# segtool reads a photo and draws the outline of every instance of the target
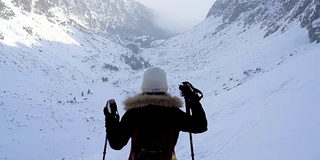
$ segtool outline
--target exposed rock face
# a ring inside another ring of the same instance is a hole
[[[310,42],[320,42],[320,27],[319,23],[320,13],[320,0],[271,0],[267,1],[263,0],[217,0],[208,13],[207,17],[213,16],[218,17],[222,17],[222,23],[219,29],[221,29],[225,26],[231,23],[238,23],[246,27],[251,27],[258,24],[265,29],[265,37],[270,35],[279,30],[284,33],[287,30],[290,23],[296,22],[300,23],[300,26],[307,29],[309,33]]]
[[[0,18],[8,20],[15,16],[14,11],[13,13],[12,9],[5,5],[5,2],[4,4],[1,0],[0,3]]]
[[[160,28],[153,23],[154,16],[153,11],[138,3],[132,0],[60,0],[12,0],[13,5],[19,8],[23,14],[28,14],[33,13],[45,15],[50,19],[54,19],[58,14],[62,12],[66,18],[85,28],[99,32],[106,33],[122,40],[136,43],[138,45],[147,47],[152,40],[170,37],[171,33]],[[4,20],[14,16],[14,12],[2,2],[0,0],[0,15]]]

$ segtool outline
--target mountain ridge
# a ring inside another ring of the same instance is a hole
[[[320,2],[316,0],[290,0],[282,1],[276,0],[268,1],[258,0],[260,1],[237,0],[230,0],[226,1],[218,0],[212,7],[209,11],[206,17],[214,16],[215,17],[222,17],[223,24],[221,24],[222,29],[227,24],[240,21],[239,25],[241,25],[245,28],[261,23],[261,28],[264,28],[266,33],[265,32],[264,38],[275,32],[281,30],[282,33],[289,29],[290,25],[293,21],[298,21],[301,27],[307,29],[308,31],[310,42],[320,42],[320,34],[319,36],[320,27],[318,23],[320,15]]]
[[[65,25],[73,21],[85,28],[89,29],[93,31],[103,33],[114,37],[115,41],[124,43],[124,46],[129,43],[135,43],[142,47],[148,47],[150,42],[156,39],[160,39],[167,38],[173,34],[168,31],[166,31],[157,26],[153,23],[154,17],[153,11],[139,3],[132,0],[126,0],[116,1],[110,0],[104,1],[96,0],[92,1],[82,0],[78,1],[52,0],[45,1],[45,0],[36,1],[12,0],[12,5],[26,15],[33,13],[37,14],[44,15],[51,21],[54,23],[60,23],[61,25]],[[1,17],[5,19],[14,18],[15,15],[11,8],[1,1],[0,6],[0,13],[3,13]]]

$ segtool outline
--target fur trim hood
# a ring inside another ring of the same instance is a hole
[[[135,108],[145,107],[149,105],[165,107],[172,107],[181,108],[183,104],[182,100],[179,98],[175,96],[171,96],[170,94],[166,93],[163,95],[150,95],[139,93],[141,94],[135,95],[137,96],[130,97],[124,101],[124,108],[125,110],[129,110]]]

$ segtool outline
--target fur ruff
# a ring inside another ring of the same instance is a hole
[[[129,110],[135,108],[145,107],[150,105],[154,106],[167,107],[172,107],[181,108],[183,104],[182,100],[179,98],[175,96],[171,96],[171,95],[167,93],[163,95],[148,95],[140,93],[135,96],[129,98],[124,101],[124,108],[125,110]]]

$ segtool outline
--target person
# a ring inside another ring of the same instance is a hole
[[[192,115],[186,113],[180,109],[183,104],[182,100],[178,97],[172,96],[168,93],[168,85],[165,71],[158,67],[151,67],[146,70],[143,76],[143,80],[141,88],[142,92],[125,100],[124,105],[126,111],[119,122],[119,116],[117,112],[106,109],[104,111],[106,117],[107,139],[108,137],[110,147],[115,150],[121,150],[128,142],[131,137],[131,150],[128,160],[172,160],[175,153],[174,149],[178,139],[180,131],[194,133],[201,133],[207,131],[207,121],[206,116],[201,104],[197,98],[191,98],[190,100]]]

